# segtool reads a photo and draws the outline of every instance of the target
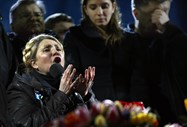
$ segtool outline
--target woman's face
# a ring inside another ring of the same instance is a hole
[[[36,60],[34,61],[32,61],[32,67],[36,69],[41,73],[46,75],[49,71],[50,68],[52,64],[56,63],[60,63],[64,68],[64,52],[61,46],[60,45],[60,44],[53,40],[49,39],[44,39],[44,40],[40,42],[36,55]]]
[[[114,13],[116,4],[111,2],[111,0],[88,0],[87,4],[84,8],[85,11],[88,16],[93,23],[97,26],[107,26],[110,21],[113,14]]]

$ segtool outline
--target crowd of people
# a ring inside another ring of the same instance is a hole
[[[81,0],[82,18],[79,25],[74,24],[72,17],[64,13],[54,13],[45,19],[46,9],[44,3],[40,0],[19,0],[11,6],[9,14],[9,20],[11,32],[7,34],[4,29],[2,23],[0,23],[0,102],[0,126],[7,127],[35,127],[44,126],[51,120],[65,115],[80,106],[89,107],[90,103],[101,101],[108,99],[112,100],[135,101],[142,101],[146,107],[150,106],[154,112],[159,113],[159,126],[163,126],[168,123],[172,123],[177,122],[182,124],[182,118],[187,117],[187,112],[184,105],[184,101],[187,97],[187,60],[184,58],[187,53],[187,34],[180,29],[170,21],[169,14],[172,0],[131,0],[131,8],[134,19],[134,23],[129,23],[127,27],[123,28],[121,24],[121,14],[117,0]]]

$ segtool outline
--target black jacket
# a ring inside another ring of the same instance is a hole
[[[55,88],[58,83],[59,85],[60,79],[55,79],[49,76],[45,76],[40,74],[35,71],[33,71],[29,73],[23,73],[18,70],[16,74],[13,82],[10,86],[8,90],[8,109],[9,119],[10,119],[13,126],[26,127],[38,127],[44,124],[49,121],[61,116],[65,115],[68,112],[74,110],[77,106],[81,105],[82,106],[89,102],[95,101],[94,96],[90,93],[84,98],[83,98],[77,94],[72,94],[68,96]]]
[[[152,102],[154,107],[159,109],[161,114],[167,119],[174,122],[177,121],[176,118],[185,115],[187,115],[187,111],[185,110],[184,103],[184,99],[187,98],[187,61],[186,57],[187,51],[187,34],[182,31],[174,25],[169,22],[166,25],[165,30],[163,34],[159,34],[154,37],[150,38],[144,38],[137,34],[136,35],[137,41],[141,42],[142,51],[144,58],[144,68],[146,72],[147,82],[150,86]],[[128,27],[128,31],[133,31],[132,27]]]
[[[8,39],[5,31],[4,30],[3,26],[0,21],[0,123],[3,122],[7,127],[9,123],[6,118],[7,104],[7,99],[6,90],[8,86],[11,82],[13,78],[15,70],[16,70],[16,64],[14,55],[12,47]]]
[[[127,33],[122,30],[124,33],[124,38],[119,42],[115,44],[111,45],[106,45],[104,40],[101,37],[96,29],[88,24],[89,23],[82,21],[81,25],[70,28],[70,32],[67,32],[63,43],[64,47],[65,54],[66,64],[73,64],[79,73],[83,73],[84,70],[90,66],[96,66],[96,73],[94,81],[93,90],[96,96],[100,100],[109,99],[113,100],[136,101],[142,101],[149,96],[143,94],[147,94],[146,86],[143,83],[143,79],[138,77],[143,75],[138,72],[139,67],[136,66],[138,62],[135,61],[135,57],[134,53],[138,50],[134,50],[133,42],[133,38],[131,38],[131,33]],[[132,79],[134,85],[131,85]],[[132,77],[137,77],[133,79]],[[134,73],[136,76],[133,76]]]

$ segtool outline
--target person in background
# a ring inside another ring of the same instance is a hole
[[[129,25],[127,29],[128,31],[135,32],[135,37],[137,41],[141,43],[143,56],[144,56],[144,62],[146,75],[147,79],[147,83],[149,84],[151,91],[152,104],[153,108],[157,109],[161,117],[161,124],[165,124],[168,122],[180,122],[182,117],[187,115],[184,105],[184,99],[187,98],[187,66],[187,61],[186,57],[187,51],[187,35],[176,26],[172,24],[169,17],[169,13],[172,0],[131,0],[132,13],[134,17],[134,24]]]
[[[14,76],[14,74],[15,70],[16,70],[14,65],[16,64],[15,57],[13,53],[13,49],[10,43],[5,31],[2,23],[1,22],[2,18],[0,15],[0,126],[3,127],[9,127],[9,122],[7,118],[7,96],[6,92],[7,88],[11,82]]]
[[[46,12],[44,3],[40,0],[19,0],[11,6],[9,13],[9,21],[12,32],[8,34],[8,35],[15,51],[16,56],[19,64],[23,62],[22,59],[22,51],[27,41],[32,37],[41,33],[44,33],[53,35],[54,34],[50,31],[46,31],[45,28],[44,20],[44,16]]]
[[[71,64],[63,71],[64,63],[64,52],[62,44],[55,38],[50,35],[41,34],[34,37],[27,43],[23,52],[23,58],[24,66],[20,65],[15,75],[15,77],[12,83],[8,89],[8,115],[11,122],[13,126],[32,127],[38,127],[45,124],[49,121],[64,115],[69,112],[75,109],[77,106],[89,104],[89,102],[95,102],[96,100],[91,90],[95,74],[95,67],[89,66],[85,71],[84,75],[78,74],[80,75],[75,76],[76,70]],[[52,66],[54,65],[59,65],[57,66]],[[51,68],[55,67],[55,69]]]
[[[67,64],[73,64],[79,73],[83,73],[85,69],[89,66],[96,66],[96,74],[94,82],[94,86],[92,88],[95,94],[97,99],[101,101],[107,99],[113,100],[134,101],[143,101],[148,100],[148,91],[147,86],[144,85],[144,80],[140,77],[144,75],[140,73],[139,69],[141,65],[139,61],[135,58],[139,58],[134,51],[137,46],[133,46],[131,34],[124,31],[121,25],[121,16],[116,0],[81,0],[82,16],[81,24],[70,28],[70,30],[66,33],[63,44],[66,56],[65,57]]]
[[[45,25],[46,29],[51,30],[52,30],[57,34],[57,38],[58,38],[60,42],[63,42],[64,34],[68,31],[70,27],[74,26],[74,23],[72,17],[64,13],[54,13],[56,14],[49,15],[45,20]]]

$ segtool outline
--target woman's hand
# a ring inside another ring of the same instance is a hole
[[[73,65],[68,65],[68,66],[64,72],[62,77],[61,80],[59,90],[65,93],[65,94],[69,94],[74,91],[74,89],[80,80],[81,79],[77,78],[73,81],[76,71],[77,70],[73,68]]]
[[[93,82],[95,75],[95,67],[93,67],[89,66],[88,69],[85,70],[84,78],[83,79],[81,73],[76,80],[78,80],[78,85],[74,87],[75,91],[81,94],[81,96],[83,96],[87,95],[87,94],[91,88],[93,84]]]

